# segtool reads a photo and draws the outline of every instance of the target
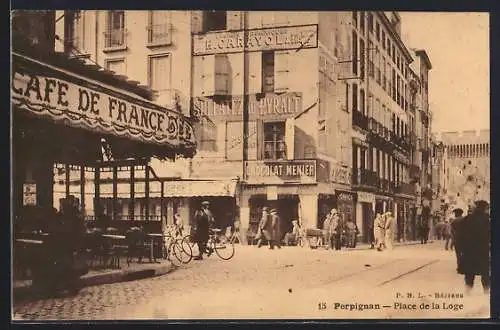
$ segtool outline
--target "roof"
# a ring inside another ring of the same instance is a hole
[[[137,81],[129,80],[124,76],[116,75],[115,72],[104,69],[102,67],[92,64],[88,64],[82,59],[73,57],[63,52],[56,52],[55,50],[33,46],[27,37],[13,31],[12,42],[12,50],[25,54],[33,58],[58,67],[66,68],[75,73],[79,74],[88,78],[96,80],[135,94],[147,100],[151,101],[153,97],[153,90],[147,86],[141,85]]]
[[[414,60],[411,54],[406,46],[402,40],[400,35],[395,31],[394,27],[387,16],[384,12],[378,12],[379,16],[384,24],[385,24],[388,30],[392,36],[396,41],[401,49],[402,49],[405,56],[408,62],[408,63],[412,63]]]
[[[432,70],[432,65],[428,56],[427,52],[423,49],[418,49],[420,50],[415,50],[415,54],[420,57],[425,61],[426,65],[430,71],[431,68]]]

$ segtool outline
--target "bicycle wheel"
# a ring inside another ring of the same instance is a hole
[[[181,258],[177,256],[176,250],[177,250],[175,241],[172,241],[168,246],[167,251],[168,259],[174,266],[179,267],[182,263]]]
[[[177,239],[174,244],[174,247],[173,247],[175,255],[178,257],[183,264],[187,264],[188,263],[192,260],[193,254],[191,246],[187,242],[182,239]]]
[[[216,253],[220,258],[224,260],[228,260],[232,258],[235,254],[235,250],[234,243],[229,241],[225,236],[223,237],[217,237],[214,243],[214,248]]]

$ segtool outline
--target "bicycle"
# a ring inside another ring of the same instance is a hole
[[[193,254],[192,250],[190,245],[181,238],[177,236],[172,235],[172,231],[168,230],[166,236],[165,234],[163,238],[162,255],[163,258],[172,262],[175,266],[179,266],[181,264],[187,264],[192,260]],[[175,258],[172,258],[172,253]]]
[[[218,257],[224,260],[229,260],[234,256],[235,252],[234,242],[229,238],[224,235],[218,234],[223,230],[215,228],[209,231],[209,237],[207,243],[207,254],[208,258],[214,251]],[[182,240],[182,247],[187,243],[193,251],[192,247],[195,247],[196,243],[190,235],[186,235]]]

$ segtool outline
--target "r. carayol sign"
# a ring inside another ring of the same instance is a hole
[[[122,136],[141,141],[174,147],[181,146],[191,147],[195,145],[195,139],[192,126],[182,114],[159,106],[140,98],[117,92],[98,82],[85,79],[63,70],[35,61],[23,56],[14,56],[11,87],[12,94],[11,99],[14,106],[20,110],[25,111],[34,116],[47,117],[55,121],[97,132]]]
[[[246,46],[246,51],[255,51],[278,50],[314,48],[318,47],[318,25],[315,24],[311,25],[295,26],[259,29],[249,29],[248,31]],[[193,55],[206,55],[242,52],[244,49],[244,32],[240,31],[228,32],[225,31],[221,32],[210,32],[193,36]]]

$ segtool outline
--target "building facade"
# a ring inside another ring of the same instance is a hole
[[[355,221],[366,240],[375,213],[392,211],[398,221],[398,239],[410,238],[412,213],[420,202],[420,187],[426,185],[428,167],[424,155],[427,151],[430,126],[428,102],[428,71],[431,67],[425,51],[410,51],[400,38],[401,21],[397,12],[333,12],[153,11],[69,11],[56,29],[67,51],[148,86],[156,92],[155,101],[161,105],[168,105],[192,117],[197,141],[197,155],[191,160],[177,159],[174,164],[153,160],[155,171],[165,182],[167,218],[178,211],[186,221],[203,198],[211,201],[214,210],[224,210],[217,217],[227,219],[239,218],[242,236],[255,234],[261,208],[265,205],[277,208],[283,220],[283,234],[291,229],[291,220],[298,219],[305,228],[321,228],[326,214],[336,207],[344,219]],[[212,193],[204,188],[212,184]]]
[[[423,79],[417,73],[422,73],[425,83],[431,66],[425,51],[412,52],[401,38],[401,19],[397,12],[353,12],[352,36],[353,48],[352,75],[359,78],[354,80],[351,94],[353,110],[353,185],[357,193],[358,227],[362,228],[363,236],[367,237],[366,231],[376,213],[392,212],[398,224],[397,239],[415,238],[415,221],[420,192],[419,186],[428,178],[422,173],[427,173],[427,169],[419,170],[424,162],[420,153],[428,153],[431,145],[422,143],[422,148],[418,148],[418,141],[429,141],[430,122],[426,122],[424,131],[420,112],[428,114],[427,89],[421,88]],[[426,66],[417,64],[419,70],[415,73],[411,66],[415,59],[427,58]]]

